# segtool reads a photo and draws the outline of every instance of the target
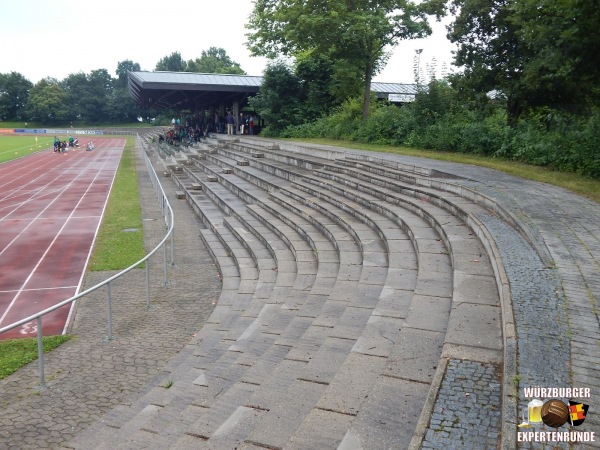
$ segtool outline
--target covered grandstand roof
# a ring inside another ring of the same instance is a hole
[[[144,108],[153,109],[163,109],[167,108],[180,110],[205,108],[210,105],[227,104],[237,100],[242,105],[246,102],[248,97],[259,92],[263,77],[259,76],[178,72],[128,72],[130,94],[137,104]],[[371,89],[379,98],[393,101],[410,101],[417,92],[417,85],[411,84],[372,82]]]

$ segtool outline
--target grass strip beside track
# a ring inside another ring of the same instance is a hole
[[[37,359],[38,354],[37,347],[37,338],[24,338],[22,339],[13,339],[0,341],[0,380],[5,378],[16,371],[21,367]],[[43,338],[43,345],[45,353],[50,351],[71,339],[73,337],[68,335],[62,335],[60,336],[50,336]]]
[[[88,267],[89,271],[120,270],[128,267],[145,256],[140,200],[134,150],[135,144],[135,137],[129,136],[119,166],[101,226],[94,245],[94,249]]]
[[[293,141],[328,145],[354,149],[402,155],[428,158],[432,159],[473,165],[490,168],[526,179],[542,182],[561,187],[596,201],[600,203],[600,181],[591,179],[574,173],[554,171],[541,167],[516,162],[500,158],[493,158],[469,154],[446,152],[441,152],[411,148],[372,144],[364,144],[351,141],[344,141],[318,138],[320,139],[290,139]]]

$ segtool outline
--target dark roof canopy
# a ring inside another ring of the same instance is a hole
[[[258,92],[263,77],[222,74],[209,74],[178,72],[128,72],[130,94],[137,104],[144,108],[155,109],[197,110],[222,103],[229,104],[236,100],[242,104],[246,101],[248,96]]]
[[[248,97],[259,92],[263,77],[258,76],[177,72],[128,72],[130,94],[139,106],[146,109],[152,109],[199,110],[222,104],[228,105],[237,100],[242,107],[246,104]],[[412,84],[386,83],[372,82],[371,90],[380,98],[395,101],[410,101],[417,92],[417,86]]]

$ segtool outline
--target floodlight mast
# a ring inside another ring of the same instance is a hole
[[[415,49],[416,56],[417,60],[416,67],[416,77],[417,91],[419,91],[420,77],[420,60],[423,49]]]

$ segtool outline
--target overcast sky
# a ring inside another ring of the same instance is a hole
[[[114,77],[118,62],[129,59],[140,64],[142,70],[153,70],[158,60],[178,50],[186,61],[199,57],[202,51],[212,47],[220,47],[250,75],[261,75],[268,62],[265,58],[251,57],[245,45],[247,31],[244,27],[253,5],[250,0],[232,0],[225,2],[206,0],[180,0],[173,2],[150,0],[52,0],[0,0],[0,42],[4,51],[0,63],[0,73],[18,72],[34,83],[47,76],[62,80],[71,73],[84,72],[104,68]],[[385,69],[375,77],[375,81],[414,83],[413,62],[416,48],[422,49],[420,68],[424,71],[435,56],[439,73],[444,62],[451,68],[451,51],[454,47],[446,40],[444,26],[436,23],[434,35],[426,40],[404,41],[396,48]]]

